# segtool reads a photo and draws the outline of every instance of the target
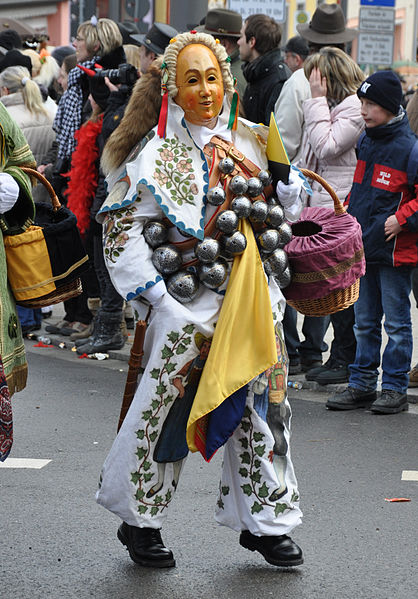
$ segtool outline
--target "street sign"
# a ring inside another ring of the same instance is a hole
[[[301,11],[295,11],[294,15],[295,19],[295,23],[294,27],[296,30],[296,26],[300,24],[305,24],[309,22],[311,17],[310,12],[308,12],[304,10],[299,10]]]
[[[393,8],[369,7],[363,7],[360,9],[359,26],[360,31],[375,32],[381,34],[393,34],[395,29],[395,12]]]
[[[366,32],[360,32],[358,40],[358,49],[357,62],[360,64],[391,65],[393,61],[393,34],[382,35]]]
[[[284,22],[286,19],[286,0],[229,0],[229,9],[237,12],[241,14],[244,21],[249,16],[253,14],[265,14],[272,18],[278,22]]]
[[[376,6],[395,7],[395,4],[396,0],[360,0],[360,5],[363,6]]]
[[[384,65],[391,65],[393,60],[393,49],[395,25],[395,12],[394,8],[379,6],[364,6],[364,1],[362,1],[363,6],[360,8],[359,25],[360,34],[358,40],[358,50],[357,61],[361,64]],[[382,4],[385,0],[378,0]],[[374,3],[370,0],[369,4]]]

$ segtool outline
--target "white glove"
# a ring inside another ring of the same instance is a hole
[[[299,176],[297,172],[291,168],[289,174],[289,180],[287,186],[283,181],[278,181],[276,189],[277,195],[280,202],[284,208],[289,208],[296,202],[299,197],[301,190],[303,186],[303,180]]]
[[[302,201],[300,195],[301,191],[304,187],[304,180],[299,176],[299,172],[291,167],[289,174],[289,181],[287,185],[283,181],[278,181],[276,189],[278,198],[284,209],[286,220],[292,223],[297,221],[299,217],[303,207]]]
[[[12,176],[6,173],[0,173],[0,215],[8,211],[13,207],[17,200],[19,195],[19,187],[17,183]]]

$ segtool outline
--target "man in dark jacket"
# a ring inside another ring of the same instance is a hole
[[[242,101],[246,118],[257,123],[261,122],[268,125],[276,101],[279,96],[284,83],[290,76],[291,72],[281,59],[279,44],[281,40],[281,29],[278,23],[266,15],[262,14],[256,14],[248,17],[243,24],[241,30],[241,36],[238,41],[241,59],[246,63],[243,68],[243,72],[248,84]]]

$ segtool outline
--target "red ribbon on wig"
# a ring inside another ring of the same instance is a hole
[[[166,133],[166,129],[168,109],[168,92],[165,92],[162,97],[162,101],[159,118],[158,123],[157,133],[160,138],[165,138]]]

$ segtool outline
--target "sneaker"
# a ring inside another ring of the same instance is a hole
[[[66,320],[62,320],[54,325],[48,325],[45,327],[45,331],[49,333],[55,334],[59,334],[60,333],[62,328],[70,326],[71,324],[73,324]]]
[[[392,414],[399,413],[403,411],[408,411],[408,402],[406,393],[399,392],[394,390],[383,389],[379,398],[375,401],[373,403],[370,408],[373,413],[388,414]]]
[[[416,364],[410,372],[409,375],[409,382],[408,387],[412,388],[417,387],[418,387],[418,364]]]
[[[377,396],[376,391],[365,391],[352,387],[348,386],[344,391],[338,392],[332,395],[330,399],[326,403],[326,408],[333,410],[351,410],[370,406],[375,401]]]
[[[70,340],[72,341],[83,340],[83,341],[91,336],[93,332],[93,320],[89,325],[85,326],[82,330],[78,332],[74,332],[70,334]]]
[[[328,368],[319,373],[316,377],[316,382],[321,385],[335,384],[348,383],[349,379],[349,373],[347,364],[335,364],[332,368]]]
[[[85,331],[88,327],[90,325],[75,321],[73,322],[68,324],[68,325],[61,328],[60,333],[61,335],[68,336],[72,335],[74,333],[79,333]]]

